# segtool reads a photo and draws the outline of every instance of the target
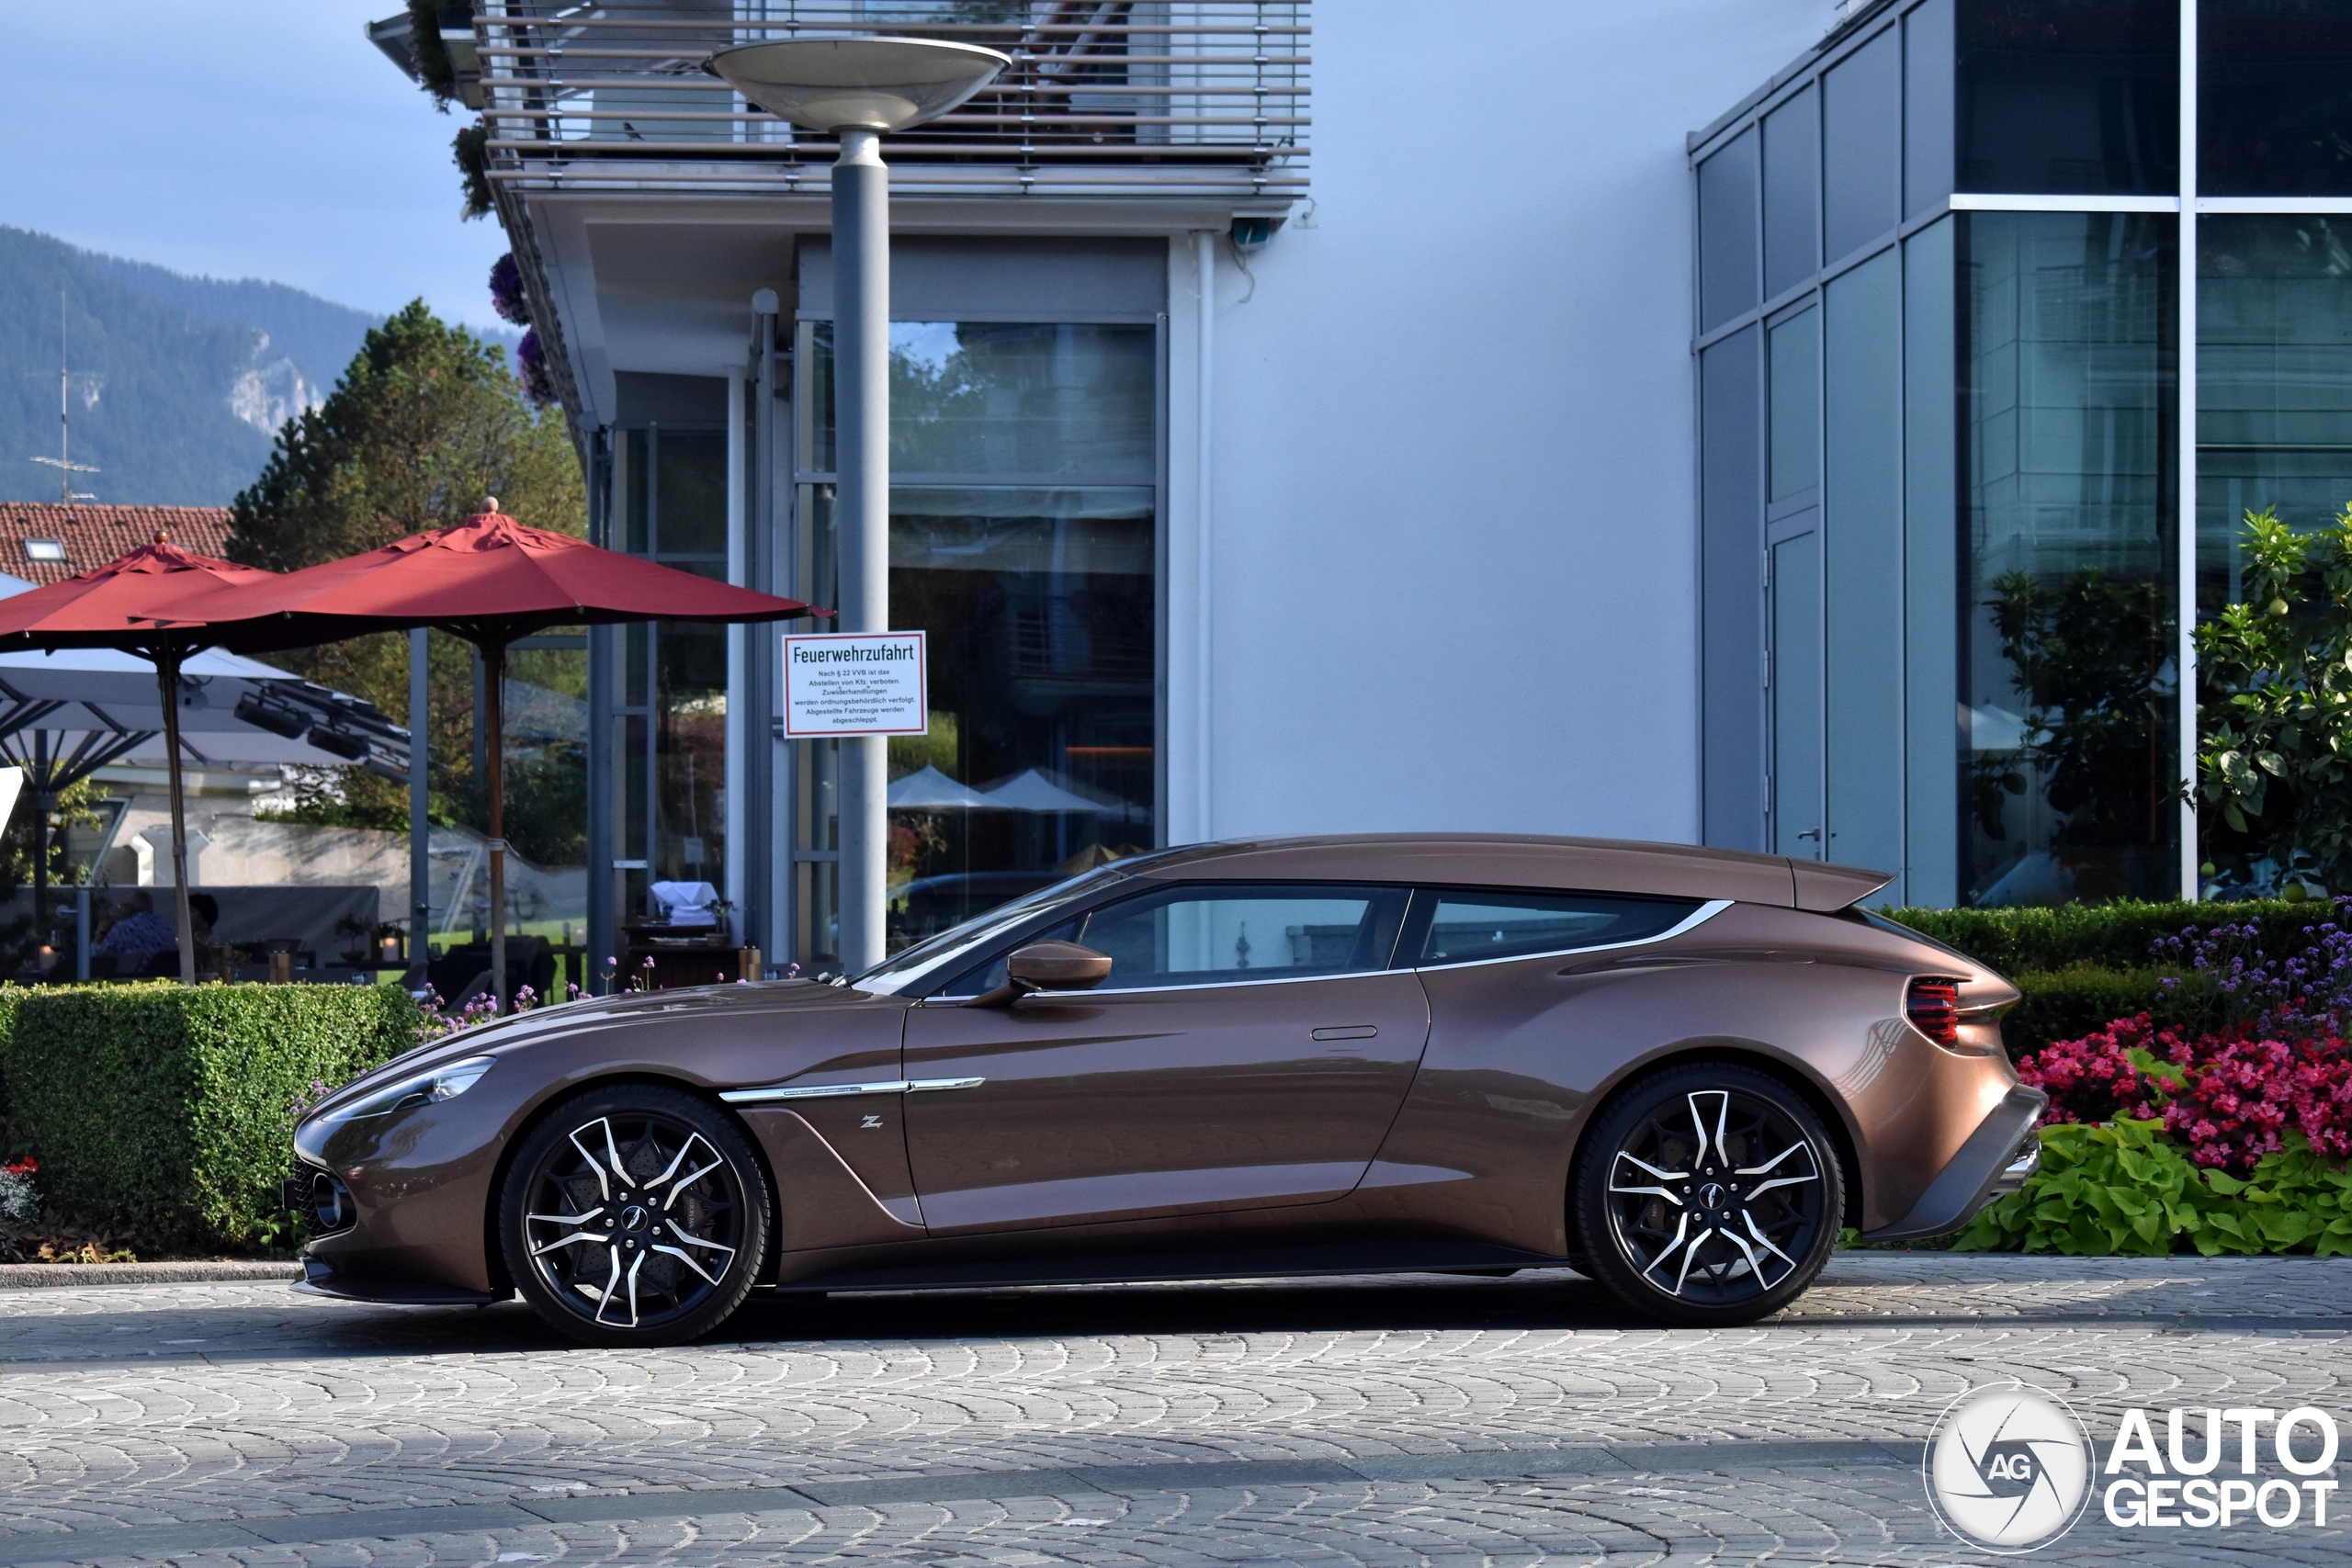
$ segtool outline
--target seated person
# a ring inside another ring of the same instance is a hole
[[[192,939],[200,949],[212,942],[212,931],[220,918],[219,901],[209,894],[192,893],[188,900]]]
[[[117,907],[116,918],[93,946],[93,953],[117,958],[117,973],[130,971],[157,954],[175,951],[178,942],[173,927],[154,911],[153,895],[144,888],[132,890]]]

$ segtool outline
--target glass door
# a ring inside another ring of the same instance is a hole
[[[1773,787],[1770,793],[1771,840],[1774,852],[1806,859],[1823,859],[1823,748],[1820,534],[1812,524],[1816,513],[1804,512],[1774,530],[1782,536],[1771,545],[1768,592],[1770,595],[1770,674]]]

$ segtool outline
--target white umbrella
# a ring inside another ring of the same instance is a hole
[[[937,810],[1001,807],[1004,803],[990,799],[949,778],[932,765],[928,765],[890,784],[888,787],[888,807],[896,810]]]
[[[1080,795],[1051,782],[1036,769],[1031,768],[983,794],[984,804],[1006,808],[1035,812],[1072,812],[1117,814],[1121,809]]]

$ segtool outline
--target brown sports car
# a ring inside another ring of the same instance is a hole
[[[1677,1324],[1741,1323],[1782,1306],[1811,1282],[1848,1224],[1881,1240],[1947,1233],[2030,1171],[2042,1095],[2014,1081],[1996,1017],[2018,993],[1983,965],[1855,907],[1886,878],[1823,863],[1662,845],[1496,836],[1308,838],[1187,847],[1121,861],[990,911],[846,982],[792,981],[635,995],[546,1009],[426,1046],[342,1089],[299,1126],[289,1199],[310,1220],[306,1289],[372,1302],[490,1302],[518,1290],[552,1325],[595,1344],[675,1342],[716,1327],[752,1292],[1568,1266],[1594,1276],[1639,1312]]]

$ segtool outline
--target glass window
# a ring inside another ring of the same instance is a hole
[[[2198,503],[2199,613],[2209,615],[2242,598],[2242,520],[2248,512],[2267,509],[2299,530],[2321,526],[2352,500],[2352,216],[2206,216],[2199,223]]]
[[[1752,128],[1699,165],[1699,191],[1702,268],[1701,329],[1709,330],[1753,308],[1758,303],[1758,134]]]
[[[1810,529],[1772,545],[1770,587],[1771,758],[1770,841],[1773,852],[1813,860],[1822,859],[1823,811],[1821,592],[1820,534]]]
[[[893,322],[890,328],[891,464],[894,473],[1021,476],[1150,482],[1156,470],[1155,333],[1148,326],[1056,323]],[[830,323],[820,323],[815,339],[819,366],[815,468],[830,470],[834,464]]]
[[[1953,0],[1928,0],[1908,14],[1905,21],[1905,214],[1911,217],[1927,210],[1953,190],[1954,40]]]
[[[1769,502],[1782,502],[1816,489],[1819,482],[1819,391],[1820,337],[1818,311],[1810,308],[1772,326],[1769,338]]]
[[[2352,8],[2339,0],[2203,0],[2199,15],[2199,189],[2207,196],[2352,195]]]
[[[1956,900],[1956,862],[1961,825],[1960,761],[1955,693],[1957,682],[1957,530],[1954,219],[1947,215],[1905,242],[1904,440],[1905,610],[1904,621],[1906,725],[1905,897],[1916,907],[1951,908]]]
[[[1959,0],[1956,49],[1957,188],[1975,192],[2171,195],[2178,189],[2178,0]]]
[[[917,941],[974,911],[1091,863],[1148,847],[1154,839],[1155,605],[1153,492],[1140,488],[1047,489],[899,485],[892,491],[891,596],[893,625],[931,634],[931,733],[891,741],[892,792],[909,803],[891,811],[892,941]]]
[[[1893,652],[1901,643],[1903,591],[1902,415],[1902,284],[1899,255],[1891,248],[1831,279],[1825,288],[1825,406],[1824,570],[1826,614],[1824,626],[1826,815],[1823,858],[1840,863],[1899,872],[1903,863],[1902,667]],[[1900,881],[1878,897],[1901,899]]]
[[[1719,847],[1755,851],[1763,848],[1760,788],[1766,769],[1761,703],[1763,511],[1760,464],[1760,330],[1752,325],[1711,345],[1700,355],[1703,696],[1703,842]]]
[[[662,623],[656,635],[656,770],[653,869],[656,880],[723,882],[725,750],[727,692],[726,627],[695,623]]]
[[[1976,906],[2177,896],[2177,861],[2172,327],[2176,221],[2169,214],[1962,214],[1962,695],[1967,733],[1969,825],[1960,895]]]
[[[1823,87],[1823,219],[1825,256],[1834,262],[1894,229],[1900,218],[1902,170],[1901,46],[1899,30],[1891,27],[1825,74]]]
[[[1091,913],[1079,941],[1114,960],[1103,990],[1335,976],[1384,970],[1390,962],[1408,898],[1405,889],[1313,885],[1187,886],[1145,894]]]
[[[1811,276],[1819,266],[1819,131],[1815,92],[1808,87],[1762,120],[1764,173],[1765,298],[1773,299]]]
[[[898,322],[890,329],[893,389],[890,593],[892,625],[928,632],[932,647],[929,733],[889,741],[888,941],[893,950],[930,937],[995,904],[1153,845],[1157,831],[1157,340],[1154,327],[1109,324]],[[811,325],[808,396],[819,462],[831,462],[830,328]],[[810,527],[811,594],[822,600],[831,578],[831,488],[816,482],[802,491]],[[803,836],[823,843],[831,829],[819,820]],[[819,909],[809,928],[821,932],[831,915]]]
[[[616,793],[618,858],[645,861],[645,869],[628,874],[624,919],[656,918],[647,889],[656,881],[706,881],[718,886],[723,898],[739,899],[741,890],[724,887],[727,692],[726,628],[689,622],[628,625],[617,638],[621,682],[617,694],[627,713]],[[627,432],[625,540],[628,550],[678,570],[724,581],[727,544],[727,436],[723,430],[652,427]]]
[[[655,536],[651,548],[661,556],[693,555],[726,556],[727,513],[726,438],[722,431],[662,431],[657,432],[657,469],[655,477]]]
[[[1634,942],[1655,938],[1684,920],[1699,907],[1698,901],[1577,892],[1500,892],[1479,890],[1439,893],[1419,963],[1428,965],[1555,953]]]

